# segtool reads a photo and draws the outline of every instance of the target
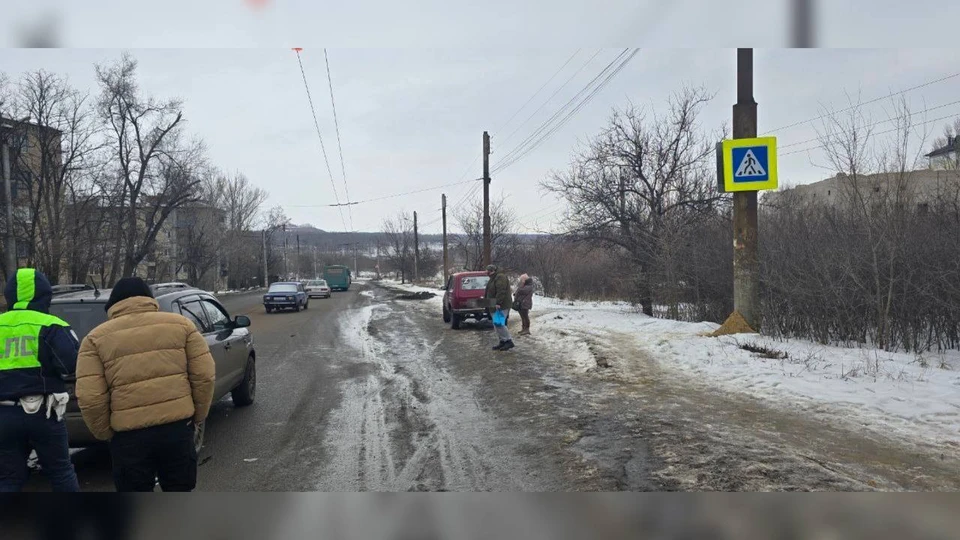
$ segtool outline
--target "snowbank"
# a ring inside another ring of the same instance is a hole
[[[584,348],[605,351],[611,358],[611,366],[628,374],[645,368],[640,359],[621,356],[644,356],[666,374],[676,376],[732,392],[739,392],[771,402],[775,406],[826,416],[910,441],[960,446],[960,351],[920,356],[869,349],[854,349],[822,346],[808,341],[780,341],[755,335],[738,335],[714,338],[704,336],[719,326],[713,323],[688,323],[648,317],[626,303],[574,302],[536,297],[534,330],[539,342],[581,358]],[[591,366],[580,358],[573,362],[583,369]],[[749,352],[744,346],[762,352]]]

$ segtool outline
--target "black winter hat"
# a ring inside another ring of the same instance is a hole
[[[127,277],[119,280],[112,289],[109,299],[105,306],[105,310],[109,311],[110,308],[117,303],[128,298],[142,296],[152,298],[154,297],[150,288],[142,278],[136,277]]]

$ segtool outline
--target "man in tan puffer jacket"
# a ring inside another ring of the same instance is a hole
[[[191,491],[196,485],[197,458],[193,440],[195,424],[204,421],[209,411],[214,390],[215,364],[205,340],[190,320],[178,314],[162,312],[145,282],[139,278],[123,278],[115,286],[106,305],[109,320],[90,332],[81,343],[77,367],[76,395],[85,422],[97,439],[110,441],[114,479],[117,491],[153,491],[156,477],[164,491]]]

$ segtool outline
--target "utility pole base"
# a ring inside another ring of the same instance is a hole
[[[739,312],[734,311],[718,329],[708,335],[711,337],[718,337],[727,335],[751,333],[759,333],[752,328],[751,328],[744,317]]]

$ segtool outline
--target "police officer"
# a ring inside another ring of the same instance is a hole
[[[45,275],[31,268],[20,269],[8,280],[4,292],[9,311],[0,315],[0,492],[20,491],[28,478],[27,462],[31,447],[35,450],[42,469],[51,482],[54,491],[79,491],[78,481],[69,454],[67,433],[63,418],[68,398],[63,377],[75,373],[79,343],[66,322],[48,313],[52,297],[52,289]]]

